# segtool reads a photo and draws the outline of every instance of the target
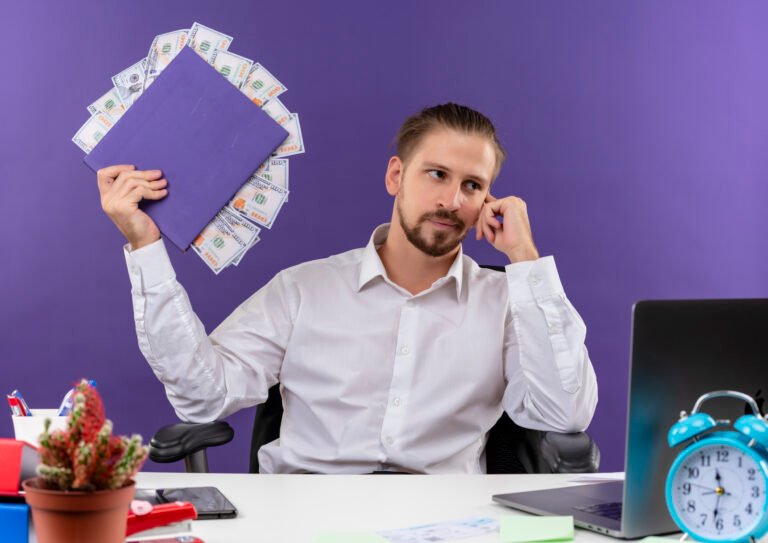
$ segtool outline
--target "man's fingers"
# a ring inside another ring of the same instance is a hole
[[[127,172],[135,170],[135,165],[114,165],[101,169],[97,171],[97,184],[99,189],[102,194],[106,191],[118,175],[124,172]]]
[[[137,187],[146,187],[153,190],[164,187],[165,187],[168,181],[164,179],[153,180],[149,180],[138,177],[132,177],[122,178],[119,176],[115,181],[113,191],[116,197],[122,197],[131,192]]]
[[[167,189],[162,189],[154,190],[145,185],[138,185],[131,190],[129,194],[130,199],[135,203],[139,202],[143,199],[154,200],[158,200],[166,196],[167,192]]]

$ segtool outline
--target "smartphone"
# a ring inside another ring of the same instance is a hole
[[[189,487],[184,488],[157,489],[156,494],[160,503],[169,503],[177,501],[183,501],[192,503],[197,511],[198,519],[233,518],[237,516],[237,510],[231,502],[215,487]]]

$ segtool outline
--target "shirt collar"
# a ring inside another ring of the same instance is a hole
[[[358,285],[358,292],[373,279],[380,276],[388,280],[385,268],[376,249],[383,244],[387,238],[390,226],[390,223],[385,223],[377,227],[373,232],[368,243],[365,247],[360,267],[360,271]],[[463,249],[460,244],[459,250],[452,264],[444,278],[437,280],[444,282],[453,278],[455,282],[457,300],[461,297],[461,292],[463,281]]]

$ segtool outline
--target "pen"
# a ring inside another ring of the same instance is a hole
[[[32,413],[21,393],[16,389],[10,394],[17,399],[22,411],[22,416],[32,416]]]
[[[13,416],[22,416],[21,409],[18,402],[17,398],[11,395],[7,395],[7,400]]]
[[[67,416],[72,409],[73,405],[73,396],[75,392],[75,386],[65,394],[58,411],[58,416]],[[96,380],[89,380],[88,383],[91,386],[95,388],[96,386]]]

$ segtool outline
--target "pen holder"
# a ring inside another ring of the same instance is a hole
[[[15,435],[15,439],[21,441],[25,441],[37,447],[39,446],[39,436],[43,432],[45,419],[50,417],[51,421],[50,430],[61,429],[66,429],[67,416],[58,416],[58,409],[31,409],[32,416],[12,416]]]

